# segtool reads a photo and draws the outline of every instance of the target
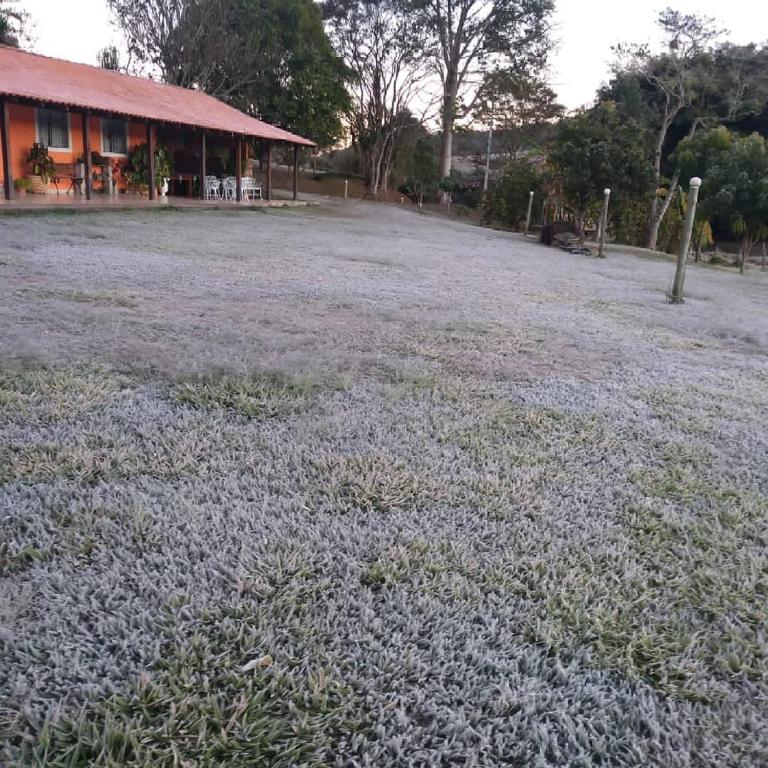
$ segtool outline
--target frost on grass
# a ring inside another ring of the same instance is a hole
[[[612,254],[607,261],[582,260],[501,234],[361,206],[341,216],[294,212],[259,216],[257,249],[252,216],[220,213],[113,216],[39,221],[9,220],[9,240],[35,245],[0,262],[0,355],[0,480],[0,762],[13,766],[448,766],[762,767],[768,764],[766,604],[766,430],[767,385],[762,280],[690,270],[692,297],[682,309],[663,302],[670,266]],[[350,265],[349,252],[388,262],[386,268]],[[105,299],[140,295],[141,313]],[[215,374],[266,370],[306,372],[306,378],[285,374]],[[95,232],[107,234],[95,256],[87,239]]]
[[[330,585],[317,580],[318,564],[306,550],[270,550],[256,563],[252,563],[238,599],[199,613],[194,619],[185,618],[184,606],[173,606],[179,617],[170,622],[161,660],[127,689],[82,710],[75,716],[44,726],[28,757],[53,768],[77,766],[216,765],[244,765],[267,768],[330,765],[367,726],[364,701],[329,669],[323,649],[323,638],[311,629],[310,620],[321,608]]]

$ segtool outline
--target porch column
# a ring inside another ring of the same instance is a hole
[[[202,131],[201,136],[200,152],[199,183],[199,191],[200,199],[205,200],[205,176],[207,175],[206,160],[206,135],[205,131]]]
[[[84,174],[84,186],[86,199],[90,201],[92,194],[92,168],[91,145],[90,129],[89,114],[86,112],[81,113],[83,142]]]
[[[149,200],[155,200],[156,194],[155,171],[155,138],[153,128],[153,124],[147,121],[147,137],[148,159],[148,168]]]
[[[14,191],[11,161],[10,132],[9,103],[5,101],[0,102],[0,140],[3,166],[4,190],[4,196],[6,200],[12,200],[14,196]]]
[[[268,139],[267,146],[267,161],[265,185],[266,197],[267,201],[272,199],[272,148],[273,142]]]
[[[298,165],[299,149],[298,145],[294,145],[293,154],[293,196],[292,198],[295,202],[298,198]]]
[[[235,159],[236,165],[235,173],[236,181],[236,200],[239,204],[242,200],[242,152],[242,140],[239,136],[236,141]]]

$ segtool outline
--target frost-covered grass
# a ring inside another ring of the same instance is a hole
[[[0,740],[0,762],[14,766],[691,766],[768,764],[768,335],[764,311],[768,279],[691,268],[685,307],[665,304],[671,265],[615,254],[600,262],[541,248],[520,238],[351,202],[349,207],[267,213],[179,212],[0,218]]]

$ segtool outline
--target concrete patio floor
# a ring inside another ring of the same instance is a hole
[[[273,200],[258,200],[237,202],[221,200],[203,200],[181,196],[169,196],[152,200],[145,197],[128,194],[113,196],[94,194],[91,200],[87,200],[85,196],[65,193],[59,195],[53,194],[40,195],[28,194],[17,197],[10,201],[0,198],[0,212],[13,211],[29,211],[49,209],[117,210],[122,209],[149,209],[158,207],[179,208],[189,208],[228,209],[240,207],[250,208],[285,207],[299,207],[311,204],[305,200],[290,200],[290,192],[273,190]]]

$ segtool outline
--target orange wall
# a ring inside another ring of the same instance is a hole
[[[27,160],[32,144],[36,141],[35,107],[16,104],[11,104],[9,109],[10,127],[11,166],[13,179],[22,178],[30,174],[30,170]],[[70,151],[51,150],[50,154],[54,161],[61,164],[74,163],[83,153],[82,119],[80,113],[70,113]],[[143,123],[129,122],[128,129],[128,149],[129,153],[136,145],[146,142],[146,128]],[[101,118],[90,116],[91,150],[103,154],[101,131]],[[5,170],[0,157],[0,178],[5,178]],[[110,159],[125,161],[128,157],[109,155]],[[122,179],[121,187],[125,187],[125,180]]]

